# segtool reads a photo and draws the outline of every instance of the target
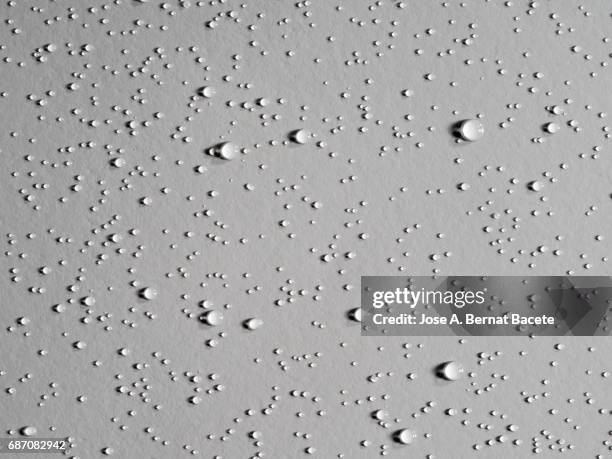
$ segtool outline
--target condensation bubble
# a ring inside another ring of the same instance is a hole
[[[458,127],[458,134],[463,140],[472,142],[477,141],[483,138],[484,134],[484,128],[481,122],[477,120],[473,119],[469,119],[461,122]]]

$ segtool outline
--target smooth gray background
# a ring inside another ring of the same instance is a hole
[[[73,458],[105,457],[134,458],[246,458],[501,457],[611,457],[610,341],[605,338],[512,339],[492,338],[364,338],[346,313],[359,305],[359,280],[361,275],[545,275],[608,275],[612,200],[610,147],[612,5],[607,1],[336,1],[20,1],[2,2],[0,31],[1,221],[3,240],[0,320],[0,423],[4,435],[19,438],[22,426],[35,426],[39,436],[71,436]],[[458,143],[451,131],[455,122],[479,117],[487,132],[480,142]],[[437,379],[432,368],[448,359],[462,362],[470,376],[452,383]],[[241,148],[237,158],[228,162],[208,155],[208,149],[225,140]],[[197,319],[207,308],[223,312],[223,323],[210,327]],[[418,435],[410,446],[393,442],[393,432],[407,427]],[[306,144],[290,142],[290,133],[299,128],[314,134]],[[253,332],[241,325],[249,317],[264,320]],[[146,286],[159,292],[153,301],[138,296]],[[381,426],[370,413],[384,409],[389,416]],[[217,91],[211,99],[198,95],[205,85]],[[551,121],[561,128],[553,135],[542,130]],[[538,193],[526,185],[536,179],[545,185]],[[84,297],[96,298],[92,306],[81,304]],[[125,167],[111,164],[120,156]]]

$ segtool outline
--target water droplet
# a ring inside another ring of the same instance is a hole
[[[155,289],[148,287],[146,287],[140,291],[140,296],[145,299],[148,300],[153,300],[157,297],[158,293]]]
[[[207,86],[200,88],[199,93],[202,97],[209,98],[213,97],[216,93],[216,91],[213,87]]]
[[[17,320],[17,322],[18,324],[24,326],[29,324],[30,323],[30,319],[26,317],[22,317]]]
[[[479,120],[471,119],[469,120],[463,120],[459,125],[457,131],[459,135],[463,140],[472,142],[477,141],[483,138],[484,134],[484,128],[482,124]]]
[[[117,158],[113,158],[110,162],[110,163],[113,167],[120,168],[124,167],[127,163],[127,162],[124,158],[118,157]]]
[[[357,322],[361,322],[362,320],[362,311],[360,307],[356,308],[355,308],[350,311],[349,312],[349,318],[354,321]]]
[[[244,327],[250,330],[255,330],[259,328],[264,324],[263,320],[256,318],[252,318],[247,320],[244,322]]]
[[[564,112],[563,108],[557,105],[553,105],[555,106],[550,107],[550,112],[556,115],[560,115],[564,113]]]
[[[92,306],[94,305],[96,301],[94,297],[90,296],[86,296],[88,297],[84,297],[81,301],[83,305],[88,306]]]
[[[455,381],[459,379],[463,376],[464,372],[464,368],[460,363],[453,361],[449,361],[441,365],[438,370],[438,376],[444,379],[451,381]]]
[[[373,418],[378,420],[381,421],[388,417],[388,413],[385,411],[380,409],[373,412],[372,415]]]
[[[238,149],[237,149],[236,145],[230,142],[223,142],[215,147],[214,152],[217,156],[223,159],[228,160],[232,160],[236,158],[238,153]]]
[[[407,445],[413,443],[413,442],[416,438],[416,434],[413,430],[407,429],[402,429],[396,432],[395,431],[394,437],[395,441],[401,444]]]
[[[22,428],[20,431],[23,436],[29,436],[27,437],[35,436],[37,433],[37,428],[33,426],[24,426],[26,427],[22,427]]]
[[[220,312],[215,310],[211,310],[206,312],[201,316],[201,320],[208,325],[212,326],[216,326],[222,323],[223,319],[223,314]]]
[[[557,124],[553,122],[550,122],[544,125],[544,131],[548,133],[553,134],[557,133],[560,129],[560,126]]]
[[[306,144],[310,136],[309,132],[303,129],[299,129],[292,132],[291,131],[290,137],[293,142],[300,144]]]
[[[528,184],[528,188],[532,191],[533,191],[537,192],[542,190],[544,186],[544,185],[542,182],[538,181],[533,181]]]

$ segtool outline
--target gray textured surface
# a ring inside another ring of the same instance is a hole
[[[359,275],[430,274],[609,274],[611,203],[608,113],[612,107],[609,61],[612,5],[606,1],[336,1],[115,2],[3,0],[0,10],[1,221],[3,237],[0,320],[0,425],[5,436],[18,436],[22,426],[35,426],[39,436],[72,436],[74,457],[144,457],[269,458],[474,457],[610,457],[610,342],[606,339],[365,338],[346,313],[359,304]],[[486,132],[481,141],[458,143],[450,131],[456,122],[480,117]],[[447,360],[461,361],[470,375],[452,383],[437,379],[432,368]],[[241,149],[230,162],[208,155],[208,148],[229,140]],[[222,312],[224,321],[213,327],[198,320],[207,308]],[[392,433],[408,427],[417,435],[410,446],[395,443]],[[290,133],[301,128],[314,134],[303,144],[290,141]],[[248,331],[242,322],[253,317],[263,321],[262,327]],[[159,292],[153,300],[140,297],[147,286]],[[381,408],[389,414],[381,423],[370,414]],[[216,89],[210,98],[199,95],[203,86]],[[544,132],[550,121],[559,125],[556,134]],[[532,180],[545,185],[539,192],[528,189]]]

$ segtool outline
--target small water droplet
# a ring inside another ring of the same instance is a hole
[[[259,328],[264,324],[263,320],[256,318],[252,318],[247,320],[244,322],[244,327],[248,329],[249,330],[255,330]]]
[[[362,320],[362,311],[360,307],[356,308],[355,308],[350,311],[349,312],[349,318],[354,321],[357,322],[361,322]]]
[[[37,434],[37,428],[33,426],[24,426],[26,427],[22,427],[20,431],[23,436],[27,436],[29,437],[33,436]]]

